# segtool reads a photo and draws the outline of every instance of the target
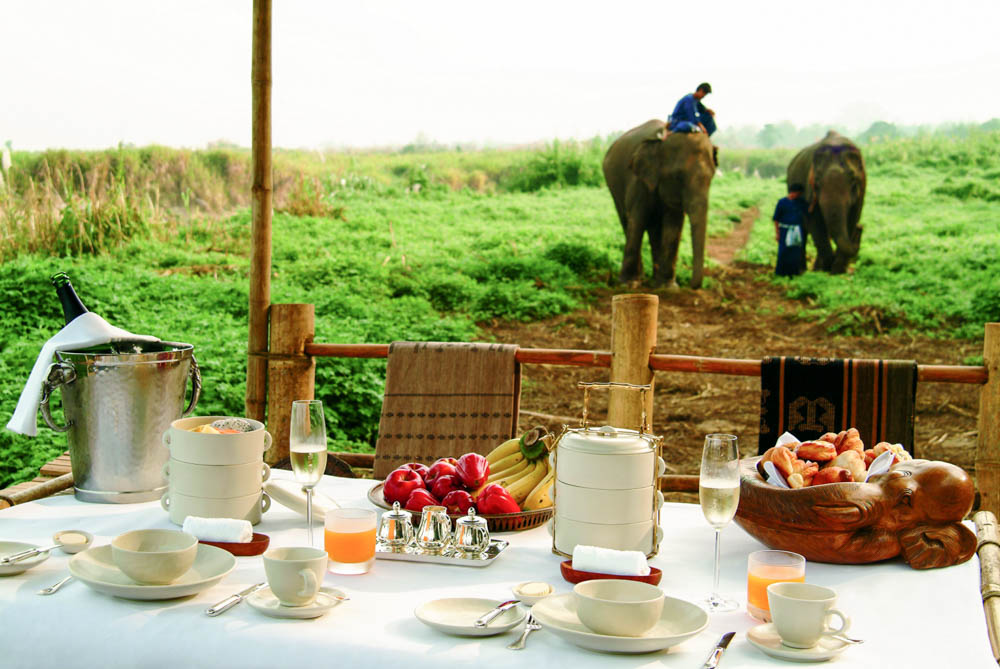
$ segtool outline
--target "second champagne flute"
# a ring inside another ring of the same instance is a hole
[[[321,400],[295,400],[292,405],[289,444],[291,464],[295,480],[302,485],[306,494],[307,518],[307,532],[310,546],[314,546],[312,526],[312,489],[321,479],[326,467],[327,453],[325,422]]]
[[[740,489],[738,440],[735,435],[719,434],[710,434],[705,437],[699,480],[699,496],[701,508],[706,519],[715,530],[715,550],[713,587],[712,594],[701,603],[710,613],[732,611],[739,608],[738,602],[725,598],[718,594],[721,529],[733,519],[738,506]]]

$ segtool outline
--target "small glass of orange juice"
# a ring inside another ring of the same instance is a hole
[[[368,572],[374,564],[375,558],[377,512],[373,510],[363,509],[331,509],[326,513],[325,520],[324,545],[329,558],[328,571],[341,574],[360,574]]]
[[[748,560],[747,611],[753,618],[766,622],[771,622],[767,593],[767,585],[778,582],[804,582],[806,559],[801,555],[793,552],[778,550],[763,550],[750,553]]]

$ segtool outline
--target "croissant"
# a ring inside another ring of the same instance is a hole
[[[836,450],[839,455],[846,450],[854,450],[862,454],[865,449],[863,441],[861,440],[859,431],[853,427],[838,434],[835,443]]]
[[[846,450],[841,453],[829,464],[827,468],[838,467],[847,469],[851,473],[853,481],[862,482],[867,478],[867,468],[865,464],[863,453],[853,450]]]
[[[830,466],[819,471],[813,479],[812,485],[819,485],[828,483],[851,482],[854,480],[850,471],[842,467]]]
[[[819,441],[825,441],[830,443],[835,444],[838,434],[833,432],[828,432],[819,437]]]
[[[798,458],[819,462],[826,462],[834,459],[837,455],[837,450],[834,445],[825,441],[808,441],[800,444],[796,450],[796,454]]]

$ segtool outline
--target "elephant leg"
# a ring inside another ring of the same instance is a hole
[[[809,229],[810,233],[813,237],[817,252],[813,270],[830,272],[833,264],[834,254],[829,235],[823,220],[819,217],[812,217],[809,222]]]
[[[659,239],[654,240],[653,227],[649,228],[651,232],[650,238],[654,263],[654,284],[659,285],[664,285],[668,287],[676,287],[676,264],[681,236],[683,228],[684,212],[679,209],[675,210],[667,209],[660,218],[657,226],[653,226],[659,231],[655,236]]]
[[[641,247],[645,231],[645,218],[633,212],[628,215],[627,219],[625,248],[623,254],[622,266],[619,279],[621,283],[626,283],[641,280],[643,273]]]

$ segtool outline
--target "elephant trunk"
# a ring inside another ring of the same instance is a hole
[[[696,289],[701,287],[703,281],[704,259],[708,205],[707,200],[695,203],[689,207],[688,212],[691,228],[692,252],[692,269],[691,288]]]
[[[829,187],[824,186],[820,193],[819,204],[829,236],[836,246],[836,254],[834,259],[832,272],[836,273],[846,271],[847,262],[857,256],[859,244],[852,240],[848,228],[848,220],[850,204],[847,188],[836,188],[836,184]]]

